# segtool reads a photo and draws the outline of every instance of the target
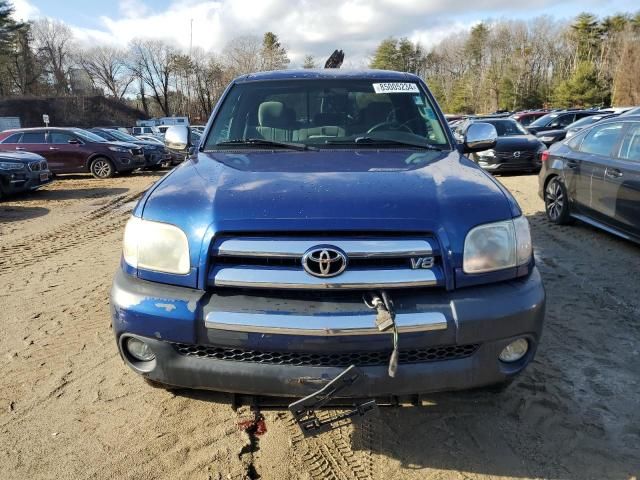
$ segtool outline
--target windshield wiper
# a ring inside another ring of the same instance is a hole
[[[357,144],[380,145],[401,145],[440,151],[444,149],[428,143],[424,143],[416,141],[394,139],[388,138],[380,138],[364,136],[360,136],[353,139],[345,140],[337,140],[329,139],[324,142],[327,144]]]
[[[301,151],[308,150],[318,150],[303,143],[296,143],[275,141],[266,139],[252,138],[245,138],[243,139],[235,139],[216,143],[215,146],[220,147],[244,145],[273,146]]]

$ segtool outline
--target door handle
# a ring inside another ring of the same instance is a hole
[[[623,176],[623,174],[619,169],[613,168],[606,168],[605,171],[605,176],[612,178],[619,178]]]
[[[49,147],[49,150],[53,150],[54,151],[59,149],[56,147]]]
[[[568,160],[566,164],[567,167],[573,169],[577,168],[578,166],[578,162],[574,160]]]
[[[15,150],[17,150],[21,151],[25,150],[24,147],[16,147]]]

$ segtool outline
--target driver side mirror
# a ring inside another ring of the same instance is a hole
[[[77,139],[73,138],[68,140],[68,144],[78,144],[82,143]]]
[[[476,152],[490,149],[495,147],[498,135],[494,126],[488,123],[480,122],[476,123],[473,123],[468,127],[464,136],[462,144],[464,153]]]
[[[190,129],[186,126],[171,126],[166,131],[164,138],[166,147],[172,150],[182,152],[188,152],[191,145],[190,142]]]

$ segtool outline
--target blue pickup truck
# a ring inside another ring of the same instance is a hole
[[[236,78],[224,92],[193,155],[150,188],[135,208],[125,230],[122,260],[111,291],[112,326],[123,362],[152,382],[170,386],[269,396],[300,397],[319,391],[349,368],[359,371],[337,395],[342,398],[399,396],[507,384],[532,361],[541,336],[546,296],[534,261],[528,222],[510,193],[463,154],[494,147],[497,138],[494,126],[478,122],[469,127],[461,144],[456,143],[442,113],[424,82],[413,74],[385,71],[345,71],[328,69],[255,73]],[[188,127],[171,127],[165,135],[170,149],[191,150]]]

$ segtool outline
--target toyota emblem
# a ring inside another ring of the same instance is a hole
[[[302,264],[305,271],[311,275],[318,277],[324,278],[336,276],[342,273],[345,269],[347,265],[347,257],[345,253],[335,247],[327,246],[317,246],[309,250],[303,255]]]

